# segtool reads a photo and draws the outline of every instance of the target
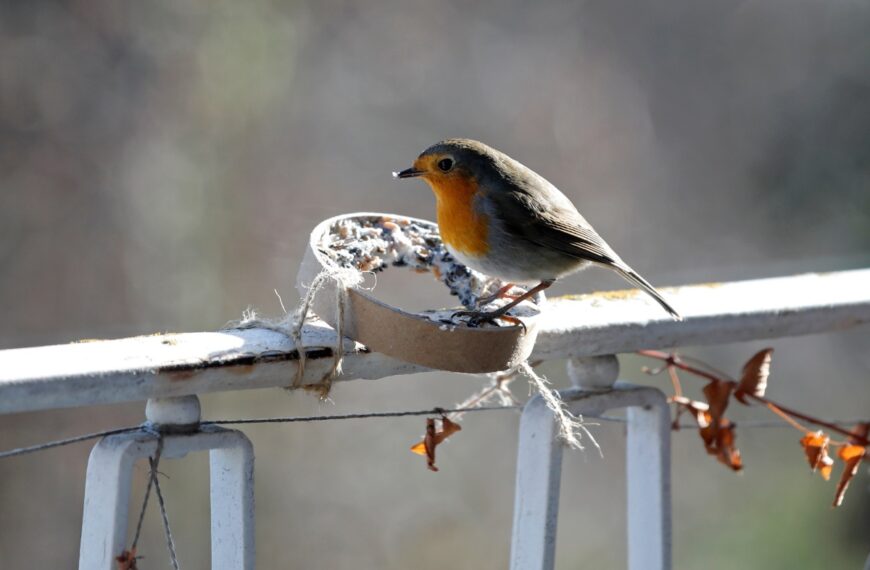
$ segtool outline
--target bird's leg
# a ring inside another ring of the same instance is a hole
[[[453,313],[453,317],[460,316],[470,316],[469,325],[475,326],[485,322],[493,322],[497,319],[504,316],[508,311],[525,300],[548,288],[554,283],[555,279],[549,279],[543,281],[525,293],[519,296],[509,303],[495,310],[486,312],[482,311],[460,311]]]
[[[478,299],[477,304],[478,308],[484,306],[498,299],[503,298],[509,297],[512,299],[516,299],[516,296],[506,294],[514,287],[514,283],[507,283],[492,294],[483,298]]]
[[[527,329],[523,321],[516,317],[511,316],[507,315],[503,315],[497,318],[501,319],[499,320],[505,321],[515,326],[519,326],[523,328],[523,333],[527,332]]]

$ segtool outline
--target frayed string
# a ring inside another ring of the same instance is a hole
[[[300,353],[299,365],[293,387],[300,388],[304,375],[304,345],[302,341],[302,328],[311,305],[318,291],[328,279],[335,279],[335,322],[336,344],[332,347],[333,359],[330,368],[317,384],[310,387],[319,393],[320,399],[326,399],[330,392],[334,379],[341,375],[344,353],[344,324],[348,294],[348,289],[357,285],[362,281],[362,273],[351,270],[341,270],[333,273],[325,269],[315,279],[309,288],[297,314],[293,331],[293,336]]]
[[[316,294],[324,284],[328,276],[327,270],[323,270],[317,275],[309,286],[294,314],[290,331],[290,336],[296,347],[299,357],[297,363],[297,373],[291,387],[296,388],[300,387],[304,378],[307,357],[302,335],[303,328],[312,304],[315,298]],[[341,345],[343,340],[339,336],[336,343]]]
[[[336,337],[335,344],[331,347],[333,354],[333,361],[329,369],[317,384],[311,386],[323,400],[328,397],[334,379],[342,373],[343,358],[345,354],[344,343],[344,322],[348,298],[348,289],[357,287],[363,282],[363,274],[358,270],[341,268],[330,266],[321,270],[306,288],[306,292],[293,314],[287,313],[279,320],[261,318],[251,309],[246,310],[241,321],[236,323],[229,323],[226,328],[263,328],[288,335],[293,341],[298,353],[298,357],[296,374],[289,388],[294,389],[303,387],[307,361],[307,355],[303,335],[304,328],[317,294],[322,290],[328,281],[335,281],[335,325]]]
[[[559,428],[558,436],[569,448],[583,450],[584,446],[581,442],[580,432],[585,434],[603,457],[603,452],[594,437],[585,426],[582,418],[571,413],[557,391],[551,388],[547,379],[537,374],[527,361],[519,365],[518,369],[529,378],[530,383],[541,396],[547,406],[553,413]]]
[[[582,418],[571,413],[557,391],[551,388],[548,380],[536,373],[528,360],[510,370],[487,374],[491,381],[478,391],[456,406],[462,411],[449,414],[450,420],[459,421],[465,411],[496,402],[504,406],[518,406],[519,402],[514,397],[509,388],[510,382],[520,373],[529,378],[529,388],[540,394],[548,408],[552,411],[559,428],[558,438],[572,449],[584,450],[580,433],[585,434],[603,457],[602,450]]]
[[[322,399],[327,399],[334,379],[342,373],[342,366],[344,354],[344,323],[348,298],[348,290],[362,284],[363,276],[359,270],[338,268],[333,266],[324,268],[314,279],[308,289],[295,315],[291,336],[296,344],[300,356],[296,377],[293,384],[293,389],[301,386],[304,377],[305,365],[305,348],[302,337],[302,332],[306,319],[317,294],[327,281],[331,279],[335,282],[335,321],[336,342],[332,348],[333,354],[333,360],[329,370],[325,373],[320,382],[311,388],[316,389]]]

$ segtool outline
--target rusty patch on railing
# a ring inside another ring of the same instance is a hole
[[[171,381],[180,381],[187,380],[206,370],[216,368],[224,368],[242,375],[250,372],[251,367],[259,364],[294,361],[299,360],[299,350],[285,351],[272,350],[259,353],[242,353],[230,357],[192,363],[185,363],[160,367],[152,370],[153,373],[167,374]],[[332,349],[327,347],[317,347],[305,350],[306,358],[314,360],[330,358],[334,355]]]

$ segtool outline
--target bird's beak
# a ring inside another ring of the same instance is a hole
[[[398,172],[393,172],[393,176],[400,179],[418,177],[425,173],[424,171],[415,169],[416,168],[412,167]]]

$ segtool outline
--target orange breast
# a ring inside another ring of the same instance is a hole
[[[436,196],[437,208],[437,219],[443,241],[452,250],[467,256],[478,257],[489,252],[487,217],[474,211],[473,202],[478,189],[475,181],[452,176],[429,181]]]

